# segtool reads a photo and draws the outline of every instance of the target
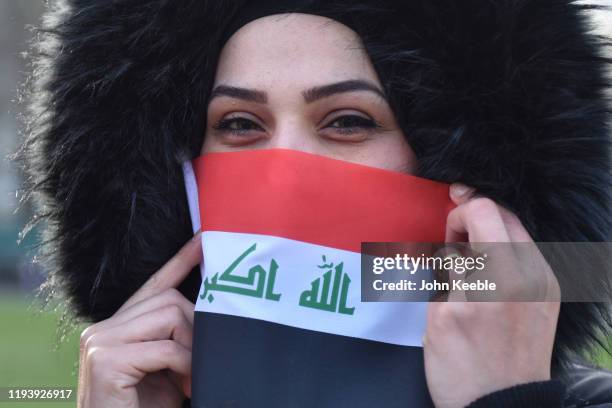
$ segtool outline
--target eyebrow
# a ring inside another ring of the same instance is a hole
[[[306,103],[311,103],[317,100],[341,93],[360,91],[369,91],[374,93],[386,100],[384,92],[375,85],[365,80],[348,80],[326,85],[314,87],[303,92],[302,93]]]
[[[211,92],[210,100],[216,97],[225,96],[233,98],[240,99],[251,102],[260,103],[264,104],[267,103],[267,94],[262,91],[250,89],[231,86],[223,85],[219,85]]]
[[[310,104],[316,101],[336,94],[359,91],[367,91],[372,92],[384,99],[387,99],[383,91],[372,83],[364,80],[348,80],[311,88],[302,92],[302,95],[306,103]],[[224,85],[219,85],[211,92],[210,100],[216,97],[225,96],[252,102],[264,104],[268,101],[267,93],[260,90]]]

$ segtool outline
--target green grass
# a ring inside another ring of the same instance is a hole
[[[77,365],[80,328],[72,330],[63,340],[59,340],[58,329],[61,311],[36,311],[36,306],[30,307],[30,303],[24,299],[3,294],[0,298],[0,387],[56,386],[76,388],[78,369]],[[75,402],[67,403],[53,403],[49,405],[37,403],[0,403],[0,408],[33,408],[45,406],[60,408],[76,406]],[[612,369],[612,357],[602,350],[595,352],[593,359],[598,365]],[[612,347],[612,338],[609,345]]]
[[[63,341],[59,341],[58,330],[58,323],[62,313],[49,311],[41,312],[35,310],[36,306],[30,307],[30,303],[24,299],[20,299],[14,296],[6,296],[4,292],[0,301],[0,387],[57,387],[76,388],[77,382],[77,370],[79,330],[73,330]],[[76,402],[43,404],[32,402],[28,403],[0,402],[0,407],[21,408],[32,408],[44,406],[59,408],[76,406]]]

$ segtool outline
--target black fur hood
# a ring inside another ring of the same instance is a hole
[[[110,316],[128,296],[175,253],[192,234],[180,163],[198,154],[204,133],[207,98],[214,78],[221,28],[244,1],[168,0],[60,0],[51,2],[37,41],[23,155],[29,176],[27,187],[37,205],[35,220],[44,222],[43,256],[51,281],[67,294],[78,314],[96,321]],[[430,0],[358,2],[349,0],[324,2],[327,16],[351,20],[351,26],[361,35],[409,141],[418,156],[421,176],[447,182],[462,181],[516,212],[536,241],[610,241],[611,219],[610,210],[609,112],[605,99],[606,90],[604,40],[591,33],[586,16],[589,7],[567,0]],[[555,362],[564,361],[570,352],[590,344],[600,329],[607,329],[608,311],[604,304],[565,303],[562,308],[555,349]],[[199,287],[199,275],[195,271],[180,289],[193,300]]]

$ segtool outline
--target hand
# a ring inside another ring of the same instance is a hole
[[[429,304],[426,333],[423,340],[426,380],[434,403],[437,408],[462,408],[482,396],[517,384],[550,379],[551,356],[560,306],[558,301],[541,302],[434,302]],[[448,214],[446,237],[446,242],[457,242],[467,239],[471,242],[534,242],[517,217],[509,211],[488,199],[480,197],[471,198],[473,190],[455,183],[451,188],[451,198],[458,206]],[[560,289],[549,267],[543,267],[528,271],[532,281],[520,273],[520,260],[504,257],[503,264],[497,263],[514,283],[511,290],[515,293],[532,290],[530,282],[544,282],[548,293],[546,299],[559,299]]]
[[[157,407],[161,408],[180,407],[185,397],[190,395],[191,383],[191,357],[194,305],[184,297],[175,288],[202,259],[201,234],[198,233],[136,292],[132,295],[112,317],[88,327],[81,335],[80,352],[79,383],[77,398],[79,408],[116,407]]]

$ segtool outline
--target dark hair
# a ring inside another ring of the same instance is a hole
[[[220,30],[244,1],[161,0],[137,1],[60,0],[52,2],[35,46],[32,94],[22,155],[26,161],[30,193],[38,203],[36,220],[45,222],[43,253],[51,277],[68,294],[78,314],[96,320],[107,318],[192,235],[180,164],[183,159],[198,154],[205,127],[205,111],[220,48]],[[394,111],[419,161],[419,176],[447,182],[462,181],[515,212],[536,241],[607,241],[611,237],[608,110],[604,94],[608,86],[603,71],[611,61],[602,55],[604,40],[590,33],[585,11],[592,8],[569,0],[456,1],[429,0],[360,2],[331,0],[319,13],[346,22],[359,33],[379,75]],[[610,326],[607,305],[596,303],[567,303],[563,304],[555,346],[555,363],[567,360],[567,352],[580,350]],[[190,298],[195,298],[199,279],[197,271],[180,288]]]

